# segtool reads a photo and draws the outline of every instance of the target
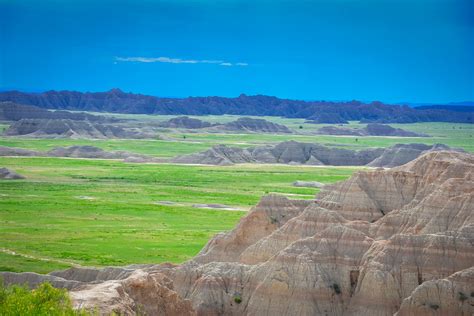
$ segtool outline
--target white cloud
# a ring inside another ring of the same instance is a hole
[[[115,57],[115,61],[122,62],[131,62],[150,63],[154,63],[158,62],[162,63],[183,64],[217,64],[223,66],[248,66],[248,63],[244,63],[240,62],[235,64],[222,60],[201,60],[185,59],[165,57]]]

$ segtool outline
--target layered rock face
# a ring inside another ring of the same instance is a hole
[[[181,116],[179,117],[173,118],[164,122],[163,121],[160,125],[161,127],[174,128],[197,129],[205,128],[210,126],[212,125],[208,122],[203,121],[198,119],[190,118],[186,116]]]
[[[151,315],[166,315],[178,310],[184,315],[362,315],[471,315],[474,311],[474,156],[470,154],[443,151],[428,153],[405,165],[388,170],[360,171],[347,181],[324,187],[314,201],[291,200],[275,195],[266,196],[238,225],[233,231],[215,236],[195,258],[179,266],[161,265],[142,267],[129,267],[129,271],[121,273],[91,272],[84,273],[76,269],[42,277],[53,278],[56,283],[83,282],[72,287],[71,294],[76,306],[91,307],[97,304],[102,312],[116,311],[132,315],[142,310]],[[24,274],[9,273],[6,282],[15,282],[15,278],[25,280]]]
[[[224,124],[215,126],[215,129],[220,130],[224,130],[236,132],[252,132],[275,133],[291,133],[291,130],[287,127],[283,125],[274,123],[263,119],[256,119],[244,117],[231,122]]]
[[[94,138],[98,139],[117,138],[141,138],[152,137],[152,135],[148,135],[134,131],[130,131],[118,126],[91,122],[87,121],[76,121],[68,119],[22,119],[13,124],[3,133],[8,136],[46,137],[53,137],[57,138],[61,137],[68,138]]]
[[[223,165],[230,165],[238,163],[270,163],[293,164],[318,165],[351,166],[360,166],[365,165],[373,167],[393,167],[402,165],[416,158],[425,153],[432,151],[451,150],[448,146],[438,144],[434,145],[416,144],[397,144],[391,147],[385,148],[376,148],[361,150],[353,150],[328,147],[320,144],[302,143],[294,141],[288,141],[273,145],[267,145],[244,149],[236,147],[230,147],[223,145],[218,145],[208,150],[199,153],[179,156],[171,160],[176,163]],[[460,149],[452,149],[458,151],[463,151]]]
[[[318,134],[335,135],[340,135],[363,136],[385,136],[408,137],[429,137],[428,135],[404,130],[399,128],[394,128],[388,125],[382,124],[378,124],[374,123],[372,124],[368,124],[363,128],[349,128],[330,126],[326,126],[318,129]]]
[[[199,153],[180,156],[176,157],[172,161],[178,163],[204,164],[221,165],[231,165],[237,163],[270,163],[293,164],[320,165],[365,165],[381,155],[384,150],[380,148],[357,151],[351,150],[327,147],[319,144],[302,143],[294,141],[288,141],[277,144],[276,146],[268,145],[245,149],[234,147],[230,147],[223,145],[218,145],[206,151]]]

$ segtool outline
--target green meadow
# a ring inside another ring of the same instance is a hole
[[[28,178],[24,180],[0,180],[0,271],[33,271],[44,273],[74,265],[91,266],[125,265],[135,263],[182,262],[197,254],[203,246],[214,234],[232,229],[241,217],[267,193],[278,193],[290,197],[308,199],[314,197],[315,189],[292,187],[292,181],[303,180],[330,183],[348,178],[354,172],[355,168],[242,165],[226,167],[204,166],[189,166],[166,164],[130,164],[117,161],[50,158],[14,158],[0,157],[0,165],[14,170]],[[239,210],[222,210],[197,208],[192,205],[209,203],[223,204]]]
[[[317,189],[292,187],[292,183],[297,180],[331,183],[346,179],[358,168],[269,165],[199,166],[164,164],[133,164],[110,160],[50,158],[0,157],[0,167],[7,167],[25,176],[26,180],[0,180],[0,271],[33,271],[43,273],[76,265],[85,266],[120,266],[136,263],[182,262],[194,256],[214,234],[232,229],[241,217],[266,194],[275,193],[294,198],[311,199]],[[257,134],[204,133],[194,131],[161,129],[157,139],[130,140],[120,139],[99,140],[83,139],[38,139],[14,137],[0,137],[0,145],[43,151],[47,151],[59,146],[92,145],[109,151],[122,150],[165,158],[202,151],[218,144],[246,147],[291,140],[320,143],[343,148],[358,149],[373,147],[386,147],[399,143],[440,143],[474,152],[473,125],[442,123],[390,124],[395,127],[428,134],[430,138],[328,136],[315,134],[315,130],[325,125],[306,124],[302,119],[263,117],[268,120],[288,126],[298,132],[289,135]],[[133,119],[139,124],[152,126],[171,117],[167,116],[107,114],[120,118]],[[232,121],[239,117],[226,115],[197,117],[214,123]],[[236,210],[222,210],[207,208],[197,208],[194,204],[222,204]],[[351,122],[350,127],[362,127],[366,125]],[[0,130],[7,128],[8,124],[0,124]]]
[[[274,144],[279,142],[293,140],[302,142],[319,143],[329,146],[334,146],[351,149],[362,149],[374,147],[388,147],[400,143],[406,144],[411,143],[417,143],[434,144],[439,143],[454,147],[462,148],[467,151],[474,152],[474,124],[439,123],[390,124],[391,126],[430,135],[432,137],[363,137],[319,135],[314,134],[317,129],[326,125],[324,124],[310,124],[301,119],[291,119],[271,117],[263,117],[276,123],[284,124],[298,132],[294,134],[267,134],[249,133],[243,134],[221,133],[205,133],[198,130],[192,131],[175,129],[171,130],[163,129],[159,134],[163,139],[141,139],[136,140],[114,139],[102,140],[80,139],[43,139],[0,137],[0,146],[18,147],[35,150],[46,151],[58,146],[91,145],[99,147],[105,150],[123,150],[166,158],[184,154],[199,152],[218,144],[241,147],[247,147],[265,144]],[[148,120],[149,124],[156,124],[173,116],[134,115],[112,114],[120,118],[133,118],[137,120]],[[195,117],[204,120],[212,122],[226,122],[234,120],[239,116],[213,116]],[[347,127],[363,127],[366,125],[352,122]]]

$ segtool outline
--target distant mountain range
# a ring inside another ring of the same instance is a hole
[[[318,123],[343,123],[353,120],[364,122],[396,123],[432,122],[430,121],[474,123],[474,108],[463,106],[451,106],[437,105],[412,108],[406,105],[390,105],[379,102],[364,103],[359,101],[340,102],[320,101],[307,101],[283,99],[271,96],[260,95],[248,96],[243,94],[235,98],[213,97],[164,98],[123,92],[119,89],[114,89],[105,92],[84,93],[75,91],[49,91],[41,93],[28,93],[17,91],[0,92],[0,101],[10,101],[22,104],[34,105],[42,108],[55,109],[122,113],[145,114],[200,115],[221,115],[226,114],[264,116],[279,116],[291,118],[304,118],[311,122]]]

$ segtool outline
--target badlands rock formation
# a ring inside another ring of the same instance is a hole
[[[448,146],[438,144],[434,145],[414,144],[398,144],[385,149],[381,148],[376,148],[357,151],[353,150],[329,147],[320,144],[302,143],[294,141],[286,141],[273,146],[269,145],[243,149],[236,147],[230,147],[223,145],[217,145],[206,151],[199,153],[179,156],[171,160],[176,163],[223,165],[230,165],[238,163],[271,163],[292,164],[350,166],[360,166],[365,165],[373,167],[392,167],[404,164],[416,158],[424,153],[432,151],[451,150]],[[452,149],[458,151],[463,151],[459,149]]]
[[[321,124],[347,124],[348,122],[341,114],[333,112],[321,112],[310,116],[306,122],[306,123]]]
[[[363,129],[366,131],[367,135],[374,136],[391,136],[412,137],[426,137],[429,135],[412,132],[404,130],[399,128],[394,128],[388,125],[382,124],[372,123],[374,124],[367,124],[367,126]]]
[[[66,111],[51,111],[38,107],[29,105],[19,104],[11,102],[0,102],[0,121],[18,121],[22,119],[66,119],[75,120],[102,121],[115,121],[116,119],[82,113],[74,113]]]
[[[124,151],[106,151],[100,148],[93,146],[80,146],[58,147],[46,152],[35,151],[12,147],[8,147],[0,146],[0,156],[25,156],[60,157],[78,158],[99,159],[120,159],[126,162],[165,162],[168,160],[158,158],[151,156],[135,153]]]
[[[181,117],[176,117],[161,123],[160,125],[161,127],[172,128],[198,129],[209,127],[212,125],[208,122],[203,121],[198,119],[190,118],[186,116],[179,116]]]
[[[446,122],[474,123],[474,108],[467,106],[460,111],[459,107],[440,105],[412,108],[405,106],[384,104],[377,101],[366,103],[358,101],[339,102],[323,101],[308,101],[281,99],[272,96],[258,95],[250,96],[243,94],[234,98],[228,98],[215,96],[209,97],[163,98],[139,94],[127,93],[115,88],[105,92],[50,91],[39,93],[29,93],[17,91],[10,91],[0,92],[0,101],[12,101],[17,103],[34,105],[44,108],[82,111],[176,115],[219,115],[278,116],[293,118],[306,118],[318,123],[338,123],[350,121],[358,121],[388,123],[407,123],[437,121]]]
[[[91,269],[72,269],[47,275],[4,273],[6,283],[27,281],[34,285],[40,280],[52,280],[55,285],[70,288],[73,301],[76,307],[97,308],[103,313],[113,311],[133,316],[139,311],[148,315],[428,315],[473,315],[474,309],[474,156],[466,153],[441,151],[428,153],[405,165],[388,170],[360,171],[346,181],[325,187],[314,201],[292,200],[274,195],[265,196],[231,232],[216,235],[195,258],[179,266],[168,264],[97,270]]]
[[[147,134],[125,129],[118,126],[87,121],[77,121],[66,119],[22,119],[13,124],[5,131],[4,135],[11,136],[43,137],[62,138],[93,138],[97,139],[118,138],[142,138],[153,137],[153,135],[149,135]]]
[[[356,151],[351,150],[327,147],[319,144],[301,143],[294,141],[286,141],[273,146],[269,145],[243,149],[235,147],[228,147],[224,145],[218,145],[204,152],[175,157],[172,161],[178,163],[229,165],[236,163],[270,163],[293,164],[320,165],[365,165],[381,155],[384,150],[382,148]]]
[[[377,158],[368,164],[368,166],[375,167],[389,167],[389,168],[402,165],[407,163],[415,159],[421,155],[428,152],[437,151],[453,150],[455,151],[464,152],[464,150],[457,148],[451,148],[443,144],[438,144],[430,145],[415,143],[413,144],[397,144],[393,146],[386,148],[382,154],[382,155]]]
[[[93,146],[71,146],[69,147],[57,147],[47,152],[47,155],[53,157],[62,157],[81,158],[104,159],[122,159],[126,161],[155,162],[162,162],[162,160],[151,156],[128,152],[126,151],[104,151],[103,149]]]
[[[24,179],[25,177],[13,171],[6,168],[0,168],[0,179],[6,179],[10,180],[17,179]]]
[[[345,127],[325,126],[321,128],[316,131],[320,134],[329,135],[341,135],[364,136],[385,136],[408,137],[429,137],[428,135],[404,130],[399,128],[394,128],[388,125],[380,124],[372,123],[374,124],[368,124],[363,128],[349,128]]]
[[[0,156],[40,156],[44,155],[42,152],[20,148],[14,147],[0,146]]]
[[[250,132],[273,133],[292,133],[290,129],[284,125],[279,124],[275,123],[262,119],[256,119],[244,117],[231,122],[225,124],[217,125],[213,127],[216,130],[222,131],[241,132]]]

